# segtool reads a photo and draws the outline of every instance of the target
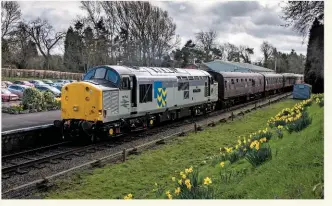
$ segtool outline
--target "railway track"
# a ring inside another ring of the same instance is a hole
[[[19,191],[25,188],[42,184],[46,184],[50,180],[59,176],[70,172],[82,168],[100,165],[104,161],[115,159],[121,159],[125,161],[127,155],[132,154],[151,146],[162,143],[171,137],[178,136],[193,130],[199,129],[203,125],[198,126],[195,122],[206,120],[210,117],[217,117],[222,114],[228,116],[219,120],[227,121],[227,119],[231,119],[256,109],[272,103],[281,99],[288,97],[290,93],[273,95],[268,99],[258,100],[234,106],[225,110],[216,111],[208,114],[208,115],[182,121],[173,122],[173,123],[148,130],[115,138],[109,141],[100,142],[96,144],[79,147],[75,146],[70,146],[68,141],[48,146],[13,154],[6,155],[2,157],[2,177],[6,179],[16,175],[24,175],[31,170],[44,168],[45,164],[59,164],[64,160],[68,160],[77,157],[81,157],[88,153],[94,153],[103,150],[114,148],[125,143],[129,143],[130,147],[122,150],[123,151],[112,152],[102,157],[59,172],[46,177],[32,181],[10,189],[2,193],[5,196],[11,193]],[[160,138],[156,138],[151,141],[136,145],[130,143],[140,138],[144,138],[149,136],[153,136],[157,134],[174,128],[192,124],[196,125],[180,132],[173,133],[165,137]],[[251,106],[251,108],[232,113],[235,111],[247,106]],[[21,158],[27,161],[12,161]],[[9,166],[4,167],[4,163],[9,163]]]

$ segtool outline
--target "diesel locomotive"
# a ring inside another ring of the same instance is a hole
[[[98,138],[117,136],[123,133],[150,128],[155,125],[189,116],[196,116],[204,114],[233,105],[240,101],[247,101],[251,99],[256,99],[279,92],[290,90],[294,84],[303,82],[303,75],[289,74],[282,74],[227,72],[217,72],[194,69],[148,67],[130,67],[114,65],[105,65],[92,68],[86,73],[81,81],[67,84],[62,88],[61,103],[61,119],[54,122],[55,126],[61,129],[64,139],[86,138],[93,143]]]

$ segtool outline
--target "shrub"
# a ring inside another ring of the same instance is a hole
[[[45,103],[48,104],[53,105],[53,104],[55,101],[54,96],[51,92],[47,91],[46,91],[44,92],[43,93],[43,98]]]
[[[266,161],[272,159],[272,154],[271,149],[269,145],[270,144],[265,143],[261,148],[257,148],[259,149],[254,148],[248,151],[245,158],[252,166],[257,167]]]
[[[22,102],[24,109],[41,109],[43,106],[43,97],[42,93],[37,90],[38,89],[32,88],[26,88],[23,94]]]

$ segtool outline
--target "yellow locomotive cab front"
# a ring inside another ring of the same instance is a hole
[[[102,121],[103,116],[102,109],[102,90],[94,85],[90,83],[86,82],[73,82],[75,83],[70,83],[62,87],[61,104],[61,115],[63,120],[70,120],[74,119],[78,120],[93,121],[93,122]]]

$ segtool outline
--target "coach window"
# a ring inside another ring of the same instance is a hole
[[[253,78],[252,83],[253,88],[255,85],[255,80]]]
[[[247,79],[245,79],[245,82],[247,82]]]
[[[139,85],[139,99],[140,103],[152,102],[152,84],[143,84]]]
[[[238,79],[236,79],[237,84],[238,83]]]
[[[231,79],[231,84],[234,84],[234,79]]]

